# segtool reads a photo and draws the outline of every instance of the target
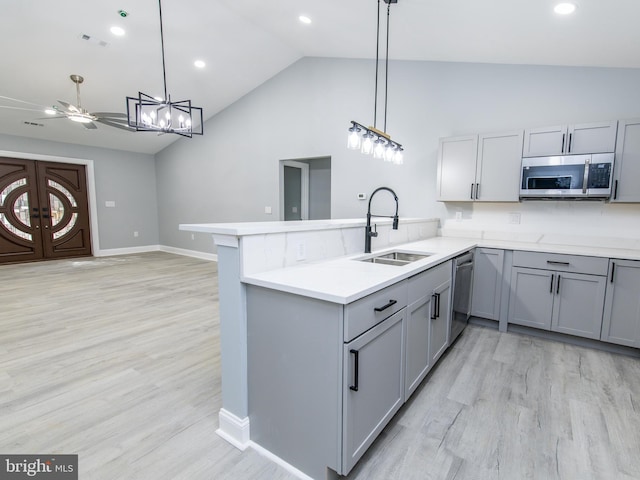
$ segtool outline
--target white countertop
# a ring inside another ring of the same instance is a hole
[[[357,219],[336,219],[292,221],[252,222],[226,223],[196,224],[183,224],[179,225],[179,230],[213,234],[239,236],[289,232],[312,231],[342,228],[359,227],[364,227],[366,224],[366,219],[359,218]],[[437,221],[437,219],[411,218],[400,217],[400,222],[404,224],[429,221]],[[376,219],[371,223],[382,224],[389,224],[393,221],[389,218],[373,217]]]
[[[347,304],[450,259],[474,247],[482,247],[591,256],[622,259],[640,260],[640,251],[614,248],[546,244],[499,240],[488,240],[453,237],[435,237],[429,239],[405,244],[376,252],[373,255],[395,250],[432,254],[428,257],[403,266],[397,266],[357,261],[360,258],[373,256],[365,253],[322,261],[305,263],[300,265],[246,276],[241,280],[245,283],[341,304]]]

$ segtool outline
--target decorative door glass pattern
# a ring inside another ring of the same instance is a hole
[[[85,165],[38,161],[6,157],[0,157],[0,264],[58,258],[65,258],[91,255],[91,243],[86,170]]]
[[[12,205],[7,205],[6,202],[10,201],[10,194],[16,190],[27,185],[27,178],[22,178],[11,183],[0,192],[0,207],[10,207],[6,210],[12,210],[17,221],[26,227],[31,227],[29,199],[28,192],[25,192],[14,200]],[[26,240],[31,241],[33,236],[29,233],[24,231],[12,223],[4,212],[0,212],[0,223],[8,230],[15,235]]]

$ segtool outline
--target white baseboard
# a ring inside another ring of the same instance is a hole
[[[221,408],[219,412],[219,429],[215,431],[217,434],[235,447],[242,451],[246,450],[250,443],[250,426],[248,417],[241,419],[223,408]]]
[[[217,254],[207,253],[168,246],[160,245],[148,245],[146,246],[121,248],[113,249],[103,249],[93,253],[95,257],[105,257],[110,256],[134,254],[159,251],[211,261],[217,262],[218,258]]]
[[[157,251],[161,250],[161,245],[146,245],[148,246],[132,247],[112,249],[102,249],[94,253],[94,257],[101,257],[132,254],[143,253]]]
[[[314,479],[285,461],[281,458],[274,454],[268,450],[252,441],[250,441],[249,446],[258,453],[266,458],[282,467],[290,473],[294,475],[298,478],[302,480],[314,480]]]
[[[218,258],[217,254],[207,253],[185,249],[168,246],[160,246],[160,250],[164,252],[180,255],[211,261],[217,262]]]

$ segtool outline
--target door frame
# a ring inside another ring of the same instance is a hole
[[[98,216],[97,211],[97,203],[95,183],[94,160],[75,158],[11,151],[0,150],[0,156],[5,157],[11,157],[20,159],[42,161],[84,165],[86,168],[87,191],[89,206],[91,247],[94,257],[101,256],[99,245]]]
[[[281,221],[285,221],[285,197],[284,174],[284,170],[285,166],[300,169],[301,171],[301,220],[309,220],[309,164],[303,162],[291,160],[281,160],[279,169],[280,199],[279,217]]]

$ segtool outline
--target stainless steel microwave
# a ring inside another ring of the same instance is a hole
[[[573,199],[588,198],[609,198],[611,194],[612,178],[614,163],[614,153],[607,153],[603,154],[575,155],[523,158],[520,191],[520,199],[564,198]]]

